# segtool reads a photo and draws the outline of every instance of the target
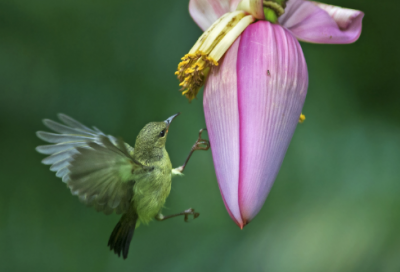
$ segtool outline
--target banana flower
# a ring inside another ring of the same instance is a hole
[[[189,9],[191,16],[204,32],[187,55],[183,57],[176,72],[183,94],[190,100],[195,98],[200,88],[204,85],[204,97],[203,102],[205,117],[210,139],[214,164],[219,186],[227,211],[237,225],[242,228],[255,217],[263,205],[277,175],[298,122],[304,121],[304,117],[301,113],[308,87],[308,71],[302,50],[298,40],[315,43],[336,44],[353,43],[360,36],[362,19],[364,15],[361,11],[337,7],[311,1],[297,0],[286,1],[282,0],[269,1],[255,0],[190,0]]]

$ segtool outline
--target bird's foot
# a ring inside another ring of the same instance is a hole
[[[192,149],[192,151],[199,150],[208,150],[210,147],[210,142],[207,140],[201,138],[202,132],[208,129],[204,128],[199,131],[199,136],[197,140],[193,146]]]
[[[192,208],[185,210],[184,213],[184,220],[185,222],[189,222],[189,215],[193,215],[193,219],[197,219],[195,218],[199,217],[200,214],[198,212],[194,212],[196,211]]]
[[[195,143],[192,147],[190,152],[185,162],[182,166],[179,167],[174,169],[174,170],[178,172],[183,173],[184,170],[190,158],[194,151],[199,150],[208,150],[210,147],[210,142],[207,140],[201,138],[202,132],[208,129],[204,128],[199,131],[199,136]]]
[[[192,208],[191,208],[179,213],[171,215],[165,216],[161,214],[159,214],[154,218],[158,221],[163,221],[167,219],[172,218],[174,217],[183,215],[184,216],[184,220],[185,222],[189,222],[189,216],[192,215],[193,215],[193,219],[198,218],[200,214],[197,212]]]

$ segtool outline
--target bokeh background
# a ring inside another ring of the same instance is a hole
[[[308,271],[400,271],[400,113],[398,12],[400,1],[344,0],[330,0],[329,3],[363,10],[366,14],[360,40],[350,45],[328,45],[302,44],[309,69],[310,83],[304,110],[308,120],[298,127],[274,186],[261,212],[248,226],[241,231],[229,217],[222,202],[213,167],[211,152],[196,152],[183,178],[176,178],[164,214],[174,213],[193,206],[202,215],[188,224],[177,218],[162,222],[153,222],[136,230],[128,259],[124,261],[109,251],[106,245],[111,231],[119,219],[117,215],[106,216],[82,205],[48,167],[39,163],[44,157],[33,149],[44,142],[35,137],[35,131],[46,129],[40,121],[44,118],[56,119],[56,113],[63,112],[89,125],[95,125],[107,133],[122,137],[132,145],[139,130],[149,121],[162,120],[179,111],[183,114],[175,120],[170,130],[167,147],[174,166],[181,165],[197,136],[197,131],[205,126],[201,95],[190,104],[180,94],[174,72],[181,56],[187,52],[202,32],[188,15],[188,0],[148,1],[122,0],[34,0],[2,0],[0,7],[0,271]]]

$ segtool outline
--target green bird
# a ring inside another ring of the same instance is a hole
[[[190,157],[195,150],[208,150],[210,146],[208,141],[201,138],[202,129],[185,162],[181,167],[173,169],[170,159],[165,147],[169,126],[178,113],[161,122],[152,122],[147,124],[137,136],[134,148],[120,139],[104,133],[96,127],[90,128],[64,114],[58,114],[59,118],[65,125],[47,119],[43,121],[46,126],[59,134],[39,131],[37,135],[40,139],[53,144],[39,146],[35,149],[40,153],[48,155],[42,162],[47,165],[51,165],[50,170],[55,172],[70,189],[72,194],[77,195],[83,203],[107,214],[115,212],[123,215],[115,227],[108,241],[108,245],[119,257],[121,253],[126,260],[130,243],[135,229],[141,222],[146,224],[154,218],[160,221],[183,214],[186,222],[190,214],[196,218],[200,215],[191,208],[180,213],[167,216],[161,215],[161,210],[171,190],[171,178],[177,175],[181,175]]]

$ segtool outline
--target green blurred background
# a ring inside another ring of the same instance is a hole
[[[310,84],[304,111],[307,121],[298,127],[276,182],[261,212],[248,226],[241,231],[232,221],[226,211],[219,192],[210,152],[196,152],[183,178],[176,178],[164,214],[173,213],[193,206],[201,214],[200,218],[185,224],[181,218],[151,223],[136,230],[128,259],[124,261],[109,251],[106,244],[119,215],[106,216],[82,205],[48,167],[39,163],[44,157],[33,149],[44,142],[35,137],[35,131],[46,129],[40,121],[44,118],[56,119],[56,113],[63,112],[89,125],[94,125],[133,144],[138,131],[149,121],[162,120],[179,110],[182,114],[172,125],[167,145],[173,165],[181,165],[197,136],[197,130],[205,126],[201,95],[190,104],[180,94],[174,72],[180,59],[202,33],[188,14],[188,0],[148,1],[118,0],[62,0],[2,0],[0,4],[0,147],[1,153],[0,176],[0,271],[356,271],[400,271],[400,114],[398,13],[400,6],[398,1],[385,1],[384,5],[372,0],[332,0],[328,3],[363,10],[366,14],[360,40],[351,45],[326,45],[302,44],[309,68]]]

